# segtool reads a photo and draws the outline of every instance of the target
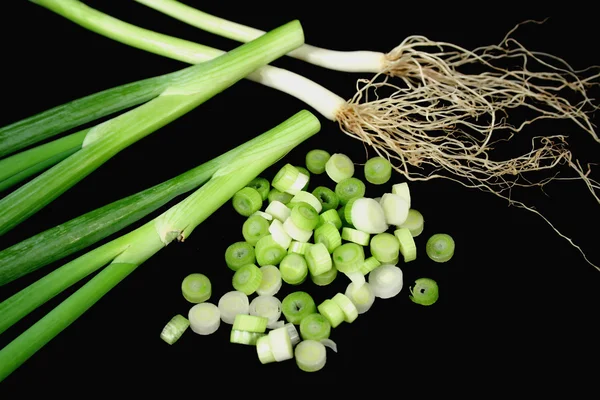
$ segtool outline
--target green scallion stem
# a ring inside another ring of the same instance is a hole
[[[4,330],[30,311],[64,290],[77,281],[73,276],[80,275],[80,279],[84,277],[75,265],[84,266],[91,273],[108,263],[110,264],[57,307],[0,351],[0,382],[7,376],[94,304],[106,293],[139,266],[175,238],[182,240],[188,238],[195,228],[230,199],[241,188],[303,141],[320,130],[320,121],[310,112],[303,110],[261,136],[252,149],[218,170],[206,184],[178,204],[136,230],[102,246],[68,263],[0,304],[0,312],[3,316],[1,323]],[[5,318],[10,311],[12,322],[7,324]],[[29,295],[36,294],[36,299],[32,301]],[[31,289],[34,285],[44,293]]]

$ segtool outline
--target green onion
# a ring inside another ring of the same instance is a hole
[[[270,224],[268,220],[263,217],[259,215],[253,214],[246,219],[242,226],[242,235],[247,243],[253,246],[255,246],[259,239],[269,234],[269,228]]]
[[[337,183],[335,187],[335,194],[337,195],[340,204],[345,205],[351,198],[358,197],[362,197],[365,195],[366,187],[364,183],[359,179],[355,177],[351,177],[342,180]]]
[[[211,303],[205,302],[194,305],[189,311],[188,316],[191,330],[197,334],[202,335],[209,335],[214,333],[219,329],[221,321],[221,313],[218,307]]]
[[[432,305],[438,300],[439,296],[439,289],[437,283],[433,280],[429,278],[420,278],[415,281],[415,288],[409,287],[410,293],[409,297],[414,303],[426,306]]]
[[[234,208],[239,214],[243,216],[248,217],[254,213],[262,208],[262,198],[260,193],[255,189],[251,187],[245,187],[233,195],[232,203]]]
[[[272,330],[268,333],[269,345],[275,361],[279,362],[291,359],[293,358],[293,345],[290,336],[288,328],[286,326]]]
[[[348,323],[354,322],[358,316],[358,311],[356,307],[352,301],[345,295],[341,293],[336,293],[331,300],[339,306],[342,311],[344,315],[344,321]]]
[[[249,299],[247,295],[240,291],[235,290],[227,292],[220,297],[218,304],[221,321],[228,324],[233,324],[236,316],[240,314],[249,314]]]
[[[450,235],[442,233],[438,233],[431,236],[428,240],[426,244],[426,252],[429,258],[434,261],[439,263],[443,263],[449,261],[453,257],[455,248],[455,243],[453,239]]]
[[[230,333],[230,343],[242,344],[246,345],[255,346],[259,338],[267,336],[262,331],[261,333],[232,329]]]
[[[283,224],[285,232],[292,238],[290,239],[301,242],[308,242],[313,234],[312,230],[303,229],[297,226],[294,222],[290,215]]]
[[[285,205],[285,204],[289,203],[293,196],[294,195],[292,195],[288,193],[282,192],[275,188],[272,188],[269,192],[268,197],[269,205],[273,202],[277,201]]]
[[[247,295],[251,295],[257,290],[261,283],[262,279],[262,273],[259,267],[254,264],[248,264],[241,267],[234,273],[232,280],[232,285],[235,290],[245,293]]]
[[[369,245],[371,235],[367,233],[351,228],[346,227],[342,227],[341,239],[358,244],[362,246],[365,246]]]
[[[257,351],[257,355],[261,364],[266,364],[271,363],[276,361],[272,352],[270,344],[270,339],[268,334],[257,339],[255,346]]]
[[[270,185],[269,181],[265,178],[261,177],[257,177],[248,184],[248,188],[249,187],[256,189],[260,194],[262,199],[262,201],[266,201],[268,198],[269,193],[271,188]]]
[[[385,232],[373,236],[370,242],[370,252],[377,260],[383,264],[395,264],[398,260],[400,252],[400,244],[398,239],[395,235]]]
[[[346,243],[339,246],[333,251],[332,258],[334,265],[338,271],[345,273],[355,272],[359,270],[365,259],[364,248],[356,243]]]
[[[308,274],[308,267],[305,258],[301,255],[294,253],[289,253],[284,257],[280,263],[279,268],[281,275],[282,280],[287,283],[291,285],[298,285],[304,282]]]
[[[291,211],[290,217],[295,226],[301,229],[306,230],[312,230],[316,227],[319,220],[319,215],[315,208],[309,204],[305,202],[296,202]]]
[[[417,256],[417,251],[415,242],[413,237],[410,231],[406,228],[399,228],[394,231],[394,234],[398,240],[400,247],[400,252],[403,256],[404,262],[409,262],[415,260]]]
[[[249,314],[266,318],[267,320],[267,329],[274,329],[281,315],[281,301],[272,295],[259,295],[250,302],[249,310]]]
[[[375,256],[370,256],[364,261],[360,268],[360,272],[362,272],[364,276],[365,275],[366,275],[373,270],[381,265],[381,262],[374,257]]]
[[[283,324],[283,327],[287,329],[288,335],[290,339],[292,346],[294,346],[300,342],[301,340],[300,335],[294,324],[290,322]]]
[[[165,326],[161,332],[160,337],[163,340],[167,343],[171,345],[177,342],[190,325],[189,320],[182,316],[178,314],[173,317]]]
[[[382,185],[386,183],[391,179],[392,171],[392,167],[390,161],[380,156],[369,158],[364,165],[364,175],[366,180],[370,183],[376,185]]]
[[[336,209],[331,209],[324,212],[319,215],[319,222],[316,228],[318,229],[319,227],[328,223],[333,224],[337,231],[342,228],[342,222],[338,213]]]
[[[318,313],[314,313],[304,317],[300,323],[300,335],[303,340],[315,340],[320,341],[320,340],[329,338],[331,330],[331,326],[329,322],[325,317]]]
[[[306,259],[310,274],[315,275],[319,275],[324,273],[328,271],[333,267],[333,263],[329,252],[326,246],[322,242],[318,242],[309,247],[306,253],[305,258]]]
[[[346,287],[345,295],[352,301],[356,308],[358,313],[361,314],[367,312],[371,308],[375,301],[375,295],[371,286],[368,282],[363,284],[359,288],[353,281]]]
[[[319,186],[314,189],[312,193],[319,201],[321,204],[323,212],[324,211],[337,209],[339,205],[339,199],[333,190],[325,186]]]
[[[155,98],[140,106],[92,128],[86,136],[81,149],[0,200],[0,235],[4,234],[51,202],[122,150],[165,125],[175,120],[224,90],[231,86],[257,68],[270,62],[303,43],[302,29],[298,21],[293,21],[268,33],[255,41],[241,46],[217,58],[193,67],[190,75],[186,81],[174,83],[169,86]],[[38,0],[37,4],[45,4],[44,0]]]
[[[401,269],[395,265],[383,264],[369,273],[368,280],[375,296],[379,298],[386,299],[392,298],[399,294],[403,286],[403,273]]]
[[[317,174],[321,174],[325,172],[325,166],[327,162],[331,156],[327,151],[320,149],[313,149],[306,154],[305,161],[306,166],[308,170],[312,173]]]
[[[304,340],[295,347],[294,354],[296,363],[300,370],[307,372],[316,372],[322,369],[326,363],[326,348],[321,342],[314,340]]]
[[[282,286],[282,280],[280,271],[278,267],[274,265],[265,265],[260,268],[262,275],[262,279],[260,285],[256,291],[259,296],[273,296],[278,293]]]
[[[310,276],[311,280],[315,285],[320,286],[326,286],[332,283],[337,277],[338,271],[333,265],[329,270],[325,272],[318,275],[314,275],[309,271]]]
[[[409,209],[407,218],[403,224],[396,227],[401,228],[407,228],[411,233],[413,237],[417,237],[423,232],[424,226],[424,218],[422,214],[417,210],[413,209]]]
[[[319,313],[325,317],[329,321],[331,328],[335,328],[339,326],[345,320],[345,315],[343,311],[337,303],[330,299],[325,299],[317,308]]]
[[[312,244],[313,243],[306,242],[292,241],[288,249],[288,254],[293,253],[303,255],[305,255],[308,249]]]
[[[303,202],[308,204],[314,208],[318,215],[322,211],[323,207],[319,199],[313,194],[304,190],[302,190],[295,195],[288,204],[294,204]]]
[[[339,153],[334,153],[328,160],[325,166],[327,175],[335,182],[338,183],[343,180],[349,178],[353,176],[355,171],[354,165],[351,159],[347,155]]]
[[[379,202],[383,210],[385,217],[386,223],[389,225],[394,225],[399,226],[403,224],[408,217],[409,211],[409,204],[404,198],[399,195],[388,193],[384,193]]]
[[[335,249],[342,245],[342,239],[339,231],[334,224],[330,223],[325,223],[318,227],[314,232],[314,240],[315,244],[320,243],[324,245],[329,253],[333,253]]]
[[[288,322],[295,325],[299,325],[304,317],[316,312],[316,306],[314,300],[307,292],[301,291],[289,293],[282,301],[282,312]]]
[[[287,253],[285,248],[284,248],[276,241],[271,234],[262,237],[255,246],[256,260],[258,265],[262,266],[269,265],[278,265]],[[272,223],[276,221],[274,220]]]
[[[303,176],[298,169],[294,166],[288,163],[281,167],[272,180],[271,185],[276,189],[282,192],[287,193],[294,195],[302,189],[297,187],[302,183],[302,188],[304,185],[304,179],[300,176]]]
[[[292,241],[292,238],[286,231],[283,224],[277,219],[274,219],[269,226],[269,232],[275,242],[280,245],[283,250],[287,250]]]
[[[206,275],[199,273],[187,275],[182,282],[181,288],[183,296],[189,303],[200,303],[205,302],[210,299],[212,292],[212,283]]]
[[[389,227],[386,221],[384,211],[380,204],[374,199],[362,197],[358,198],[355,197],[349,200],[345,207],[344,214],[346,220],[358,230],[371,234],[376,234],[385,232]]]
[[[392,194],[398,195],[404,199],[408,205],[409,209],[411,206],[411,198],[410,189],[408,185],[408,183],[404,182],[403,183],[395,184],[392,187]]]
[[[254,263],[256,262],[255,251],[254,247],[249,243],[245,241],[241,241],[232,244],[227,247],[225,254],[225,260],[226,264],[231,270],[236,271],[241,267],[245,265]]]
[[[306,183],[302,189],[304,191],[308,189],[310,182],[310,172],[305,168],[301,166],[296,166],[296,167],[300,173],[301,173],[308,177]]]
[[[234,322],[232,328],[234,330],[244,331],[258,333],[263,333],[267,330],[268,319],[265,317],[253,315],[245,314],[239,314],[235,316]]]
[[[289,217],[291,213],[291,209],[283,203],[278,200],[272,200],[268,205],[265,210],[265,212],[271,215],[275,219],[282,223]]]

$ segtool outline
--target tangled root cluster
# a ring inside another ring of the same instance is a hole
[[[465,186],[485,190],[504,198],[516,205],[538,212],[510,198],[510,190],[515,186],[541,186],[556,178],[557,174],[544,180],[532,181],[527,176],[534,171],[553,170],[566,166],[571,175],[559,179],[581,179],[599,204],[600,198],[597,193],[600,185],[590,177],[590,166],[583,167],[570,151],[566,135],[537,136],[530,138],[530,149],[523,154],[505,159],[494,159],[496,149],[512,145],[511,138],[533,122],[544,119],[570,120],[600,144],[591,117],[598,108],[589,96],[589,89],[600,84],[600,66],[576,71],[563,60],[548,54],[529,51],[512,37],[517,25],[499,44],[468,50],[452,44],[432,41],[422,36],[410,36],[387,55],[387,68],[372,78],[359,80],[356,94],[339,113],[337,120],[344,133],[360,140],[391,161],[395,169],[409,180],[451,179]],[[519,108],[531,116],[515,123],[509,119],[510,111]]]

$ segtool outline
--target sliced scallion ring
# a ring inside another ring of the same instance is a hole
[[[352,161],[347,155],[340,153],[332,154],[326,163],[325,170],[330,179],[337,183],[345,179],[349,178],[353,176],[355,171],[354,165]]]
[[[277,298],[273,296],[263,295],[259,295],[250,302],[249,310],[249,314],[262,317],[267,318],[267,329],[273,329],[278,327],[281,314],[281,301]]]
[[[201,303],[207,301],[211,297],[212,291],[212,286],[210,280],[206,275],[198,273],[194,273],[185,277],[181,285],[182,294],[185,299],[191,303]]]
[[[225,256],[225,260],[226,264],[231,270],[236,271],[244,265],[251,264],[256,262],[255,252],[255,248],[249,243],[245,241],[240,241],[232,244],[226,249]]]
[[[296,227],[308,231],[312,231],[316,227],[319,220],[319,215],[317,211],[313,206],[306,202],[301,201],[299,202],[295,202],[293,207],[291,211],[290,217]]]
[[[296,167],[288,163],[283,166],[276,174],[271,183],[272,187],[273,187],[281,192],[288,193],[294,195],[289,190],[293,188],[297,180],[300,173]]]
[[[309,171],[314,174],[321,174],[325,172],[325,166],[330,157],[330,153],[324,150],[320,149],[313,149],[306,154],[305,161],[306,166]]]
[[[278,221],[283,222],[290,216],[291,210],[287,205],[289,202],[285,204],[278,200],[274,200],[266,207],[265,212],[271,215],[275,219],[280,220]]]
[[[322,211],[333,210],[337,209],[339,205],[339,199],[333,190],[325,186],[319,186],[314,189],[312,193],[320,202],[322,207]]]
[[[218,309],[219,309],[222,322],[229,324],[233,324],[236,315],[241,314],[249,314],[249,298],[245,293],[238,291],[230,291],[221,296],[218,303]]]
[[[313,207],[318,214],[322,211],[323,207],[319,199],[313,194],[304,190],[297,193],[291,200],[289,204],[302,203],[306,203]]]
[[[235,316],[234,321],[232,328],[234,330],[244,331],[258,333],[263,333],[266,331],[269,320],[265,317],[255,315],[243,314],[239,314]]]
[[[233,276],[232,281],[232,285],[235,290],[245,293],[246,295],[250,295],[256,292],[256,291],[260,286],[262,279],[262,272],[259,267],[254,264],[247,264],[236,271]]]
[[[349,242],[335,248],[332,254],[333,263],[337,270],[344,273],[354,272],[359,270],[365,259],[364,247],[355,243]]]
[[[308,248],[305,257],[311,275],[319,275],[324,273],[328,271],[333,267],[333,263],[329,252],[327,248],[323,243],[319,242],[314,244]]]
[[[288,254],[290,253],[294,253],[302,255],[305,255],[307,250],[312,244],[313,243],[306,242],[292,241],[288,249]]]
[[[346,204],[344,214],[346,220],[358,230],[371,234],[376,234],[385,232],[389,227],[386,221],[384,212],[379,202],[370,198],[363,197],[361,198],[353,198]]]
[[[422,214],[417,210],[413,209],[409,209],[407,218],[404,223],[396,228],[407,228],[411,233],[413,237],[417,237],[423,232],[424,226],[424,218]]]
[[[391,298],[399,294],[403,286],[403,273],[401,269],[395,265],[383,264],[369,273],[368,280],[375,296],[379,298],[386,299]]]
[[[325,286],[331,284],[336,278],[338,274],[338,270],[334,267],[332,267],[332,268],[325,272],[318,275],[314,275],[309,273],[311,280],[315,285],[320,286]]]
[[[391,179],[392,171],[392,167],[390,161],[380,156],[376,156],[368,159],[364,166],[364,175],[366,180],[370,183],[376,185],[381,185],[387,183]]]
[[[190,325],[189,320],[181,315],[177,314],[165,325],[161,332],[160,337],[162,340],[171,345],[177,342]]]
[[[258,215],[262,217],[268,221],[272,221],[273,217],[272,215],[265,212],[258,210],[260,211],[257,211],[253,214],[251,215]]]
[[[360,271],[364,274],[362,275],[366,275],[373,270],[381,265],[381,262],[374,257],[375,256],[370,256],[364,261],[360,268]]]
[[[246,219],[242,226],[242,235],[247,242],[253,246],[257,243],[260,238],[269,234],[269,230],[270,222],[266,219],[259,215],[253,214]]]
[[[271,363],[276,361],[271,350],[270,342],[268,334],[258,338],[256,344],[255,344],[257,352],[258,357],[261,364],[266,364]]]
[[[259,296],[273,296],[278,293],[282,286],[282,280],[280,271],[278,267],[274,265],[265,265],[260,268],[262,275],[262,279],[260,284],[256,291]]]
[[[359,270],[351,272],[345,273],[344,273],[352,283],[353,283],[358,287],[360,287],[366,283],[366,279],[364,274]]]
[[[230,343],[241,344],[246,345],[255,346],[260,338],[268,336],[264,333],[254,332],[232,329],[230,335]]]
[[[292,240],[303,242],[308,242],[313,234],[313,230],[309,230],[301,228],[295,224],[294,220],[289,216],[283,224],[284,231],[290,236]]]
[[[410,231],[406,228],[399,228],[394,231],[394,235],[395,235],[399,242],[400,248],[400,253],[403,256],[404,262],[408,262],[416,260],[417,255],[417,251],[415,242],[413,237]]]
[[[331,300],[337,304],[343,312],[344,316],[344,321],[348,323],[355,321],[358,316],[358,311],[356,307],[352,301],[345,295],[341,293],[336,293]]]
[[[312,340],[304,340],[295,347],[294,355],[297,366],[298,365],[299,369],[305,372],[315,372],[320,370],[326,365],[326,348],[320,341]]]
[[[289,333],[288,329],[286,326],[269,331],[268,335],[270,348],[274,359],[278,362],[284,361],[293,358],[293,347]]]
[[[345,317],[344,313],[337,303],[330,299],[326,299],[317,308],[319,313],[325,317],[329,321],[331,328],[335,328],[339,326],[344,321]]]
[[[251,187],[244,187],[234,194],[232,199],[232,203],[234,208],[239,214],[243,216],[248,217],[257,211],[261,209],[262,205],[262,197],[260,193],[255,189]]]
[[[220,309],[212,303],[204,302],[191,307],[188,313],[188,317],[191,330],[197,334],[202,335],[210,335],[217,331],[220,326],[221,320]]]
[[[339,230],[342,228],[342,221],[337,211],[338,210],[331,209],[321,213],[319,217],[319,222],[316,228],[317,229],[322,225],[329,223],[333,224],[336,229]]]
[[[337,345],[333,340],[329,339],[323,339],[319,341],[326,347],[329,348],[333,351],[337,353]]]
[[[408,185],[408,183],[404,182],[403,183],[395,184],[392,187],[392,194],[398,195],[403,198],[408,204],[409,209],[411,206],[411,198],[410,189]]]
[[[283,281],[291,285],[298,285],[304,282],[308,274],[308,266],[305,258],[301,255],[294,253],[288,253],[282,260],[279,266],[280,273]]]
[[[439,289],[437,283],[433,279],[427,278],[420,278],[415,281],[415,286],[409,288],[410,292],[409,298],[415,303],[425,306],[433,305],[438,300],[439,296]]]
[[[278,243],[275,240],[271,234],[262,237],[255,246],[256,261],[259,266],[270,265],[278,265],[283,258],[287,253],[286,249],[285,249]]]
[[[377,260],[383,264],[395,264],[399,258],[400,250],[400,244],[398,239],[395,235],[385,232],[372,236],[370,243],[370,252]]]
[[[345,205],[351,198],[358,197],[363,197],[366,191],[366,187],[364,183],[359,179],[355,177],[351,177],[342,180],[337,183],[335,187],[335,194],[337,195],[340,204]]]
[[[272,237],[274,241],[278,244],[285,250],[287,250],[292,241],[292,237],[287,233],[282,222],[275,218],[270,224],[268,228],[268,232]]]
[[[300,342],[301,338],[299,333],[294,324],[290,322],[288,322],[283,325],[287,330],[288,331],[288,335],[293,346]]]
[[[450,235],[443,233],[438,233],[431,236],[428,240],[426,244],[426,252],[429,258],[434,261],[439,263],[443,263],[449,261],[453,257],[455,248],[455,243],[453,239]]]
[[[314,232],[314,240],[315,244],[320,243],[324,245],[330,255],[337,248],[342,245],[342,239],[339,230],[336,226],[332,224],[327,223],[318,227]]]
[[[346,287],[345,295],[353,302],[356,307],[359,314],[365,313],[371,308],[375,301],[375,295],[370,284],[366,283],[358,288],[353,282]]]
[[[394,225],[399,226],[403,224],[408,217],[409,211],[409,204],[404,198],[399,195],[394,194],[390,193],[384,193],[379,202],[384,212],[386,223],[389,225]]]
[[[366,246],[369,245],[370,239],[370,234],[360,231],[356,229],[347,227],[342,227],[341,238],[344,240],[355,243],[362,246]]]
[[[261,177],[257,177],[251,181],[247,186],[256,189],[261,195],[263,201],[267,200],[271,187],[269,181],[265,178]]]
[[[290,203],[289,202],[293,196],[292,195],[288,193],[282,192],[275,188],[273,188],[269,191],[268,198],[269,204],[275,201],[279,201],[281,203],[285,205],[285,204]]]
[[[329,338],[331,330],[331,326],[328,320],[322,315],[318,313],[312,313],[312,314],[305,316],[302,320],[300,324],[300,335],[303,340],[315,340],[320,341],[321,339],[325,339]]]
[[[312,297],[306,292],[300,291],[289,293],[282,301],[282,312],[288,322],[298,326],[304,317],[308,315],[316,312],[316,305]]]
[[[302,191],[304,191],[308,189],[310,182],[310,172],[305,168],[301,166],[296,166],[300,173],[308,177],[308,178],[306,181],[306,183],[302,189]],[[301,193],[300,191],[299,193]]]

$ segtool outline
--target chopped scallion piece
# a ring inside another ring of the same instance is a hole
[[[381,265],[381,262],[374,257],[375,256],[371,256],[366,259],[362,265],[361,264],[360,271],[364,274],[362,275],[366,275],[373,270]]]
[[[220,310],[221,319],[224,323],[233,324],[236,315],[241,314],[249,314],[249,300],[247,295],[240,291],[231,291],[226,293],[219,299],[218,306],[219,312]]]
[[[274,219],[278,220],[282,223],[290,216],[291,210],[287,205],[278,200],[274,200],[266,207],[265,212],[271,215]]]
[[[359,270],[365,259],[364,248],[356,243],[349,242],[335,248],[332,255],[332,258],[334,265],[338,271],[345,273],[355,272]]]
[[[249,314],[266,318],[268,320],[267,325],[267,329],[274,329],[278,325],[278,321],[281,315],[281,309],[282,305],[279,299],[271,295],[259,295],[250,302]]]
[[[334,182],[338,183],[343,180],[349,178],[353,176],[355,171],[354,165],[351,159],[347,155],[340,153],[332,154],[326,163],[325,168],[327,174]]]
[[[253,246],[257,243],[260,238],[269,234],[269,230],[270,222],[262,216],[254,214],[247,218],[242,227],[242,235],[247,243]]]
[[[306,259],[310,274],[315,275],[319,275],[324,273],[328,271],[333,267],[333,263],[329,252],[326,246],[322,242],[318,242],[309,247],[306,253],[305,258]]]
[[[260,210],[262,206],[262,197],[260,193],[255,189],[251,187],[245,187],[235,193],[232,199],[232,203],[235,210],[241,215],[247,217],[251,215],[255,212]]]
[[[284,230],[293,240],[301,242],[308,242],[313,234],[313,230],[308,230],[298,227],[290,216],[283,224]]]
[[[286,326],[272,330],[268,333],[269,345],[275,361],[279,362],[291,359],[293,358],[293,347],[288,328]]]
[[[380,156],[369,158],[364,165],[364,175],[366,180],[370,183],[376,185],[381,185],[387,183],[391,179],[392,171],[392,167],[390,161]]]
[[[358,288],[352,281],[346,288],[345,295],[353,302],[356,307],[359,314],[365,313],[371,308],[375,301],[375,295],[371,286],[368,282],[364,284]]]
[[[234,330],[244,331],[258,333],[263,333],[267,330],[268,320],[266,317],[246,314],[239,314],[235,316],[234,322],[232,328]]]
[[[258,177],[254,179],[246,186],[256,189],[260,194],[263,201],[267,201],[269,193],[271,189],[270,183],[266,178],[260,177]]]
[[[289,338],[290,336],[290,342],[292,343],[292,347],[299,343],[301,339],[298,331],[293,323],[289,322],[282,325],[287,329],[288,333]]]
[[[283,259],[280,263],[279,268],[281,275],[282,280],[287,283],[291,285],[298,285],[304,282],[308,274],[308,267],[305,258],[301,255],[294,253],[288,253]]]
[[[370,234],[360,231],[356,229],[347,227],[342,228],[341,238],[344,240],[355,243],[362,246],[366,246],[369,245],[370,239]]]
[[[403,224],[408,217],[409,211],[409,204],[404,198],[399,195],[394,194],[390,193],[385,193],[381,198],[379,202],[384,212],[386,223],[389,225],[394,225],[399,226]]]
[[[286,249],[283,248],[280,244],[276,242],[272,235],[266,235],[259,240],[255,246],[256,260],[257,264],[261,266],[268,265],[278,265],[287,253]]]
[[[337,183],[335,187],[335,194],[337,195],[340,204],[345,205],[351,198],[358,197],[363,197],[366,191],[366,187],[364,183],[359,179],[355,177],[351,177],[342,180]]]
[[[184,316],[178,314],[173,317],[165,326],[161,332],[160,338],[170,345],[174,344],[180,338],[190,325],[189,321]]]
[[[276,174],[271,183],[272,187],[273,187],[281,192],[288,193],[294,195],[288,190],[292,189],[297,180],[300,173],[296,167],[288,163],[283,166]]]
[[[360,198],[351,198],[345,207],[344,214],[346,221],[352,225],[358,230],[371,234],[376,234],[385,232],[389,227],[386,221],[383,209],[379,202],[371,198],[362,197]]]
[[[244,241],[240,241],[232,244],[226,249],[225,256],[225,260],[226,264],[231,270],[236,271],[242,266],[256,262],[255,251],[254,247],[249,243]]]
[[[304,202],[295,202],[291,212],[290,217],[295,226],[303,230],[308,231],[312,231],[316,227],[319,220],[319,214],[311,204]]]
[[[301,203],[302,202],[307,203],[313,207],[318,215],[322,211],[323,207],[320,201],[314,194],[304,190],[303,190],[294,195],[289,204]]]
[[[336,209],[330,209],[320,214],[319,218],[319,222],[316,228],[317,228],[326,223],[330,223],[334,225],[337,231],[338,230],[342,228],[342,221]]]
[[[315,244],[320,243],[324,245],[329,253],[333,253],[335,249],[342,245],[342,239],[339,231],[334,224],[329,223],[325,223],[317,228],[314,232],[314,240]]]
[[[301,291],[289,293],[282,301],[282,312],[288,322],[298,326],[304,317],[316,312],[316,305],[312,297],[307,292]]]
[[[304,191],[308,189],[310,181],[310,172],[305,168],[301,166],[296,166],[300,173],[305,175],[309,178],[306,181],[306,183],[302,189],[302,191]]]
[[[315,340],[320,341],[321,339],[325,339],[329,338],[331,330],[331,326],[329,322],[325,317],[318,313],[312,313],[312,314],[305,316],[302,320],[300,324],[300,335],[303,340]]]
[[[344,320],[345,316],[343,311],[337,303],[330,299],[327,299],[320,304],[317,308],[319,313],[325,317],[329,322],[332,328],[338,327]]]
[[[312,244],[313,243],[306,242],[292,241],[288,249],[288,254],[290,253],[294,253],[302,255],[305,255],[307,250]]]
[[[275,218],[271,223],[268,228],[268,232],[272,237],[274,241],[278,244],[285,250],[287,250],[292,241],[292,237],[287,233],[282,222]]]
[[[426,306],[432,305],[438,300],[439,296],[439,289],[437,283],[433,280],[429,278],[420,278],[415,281],[415,288],[409,287],[410,293],[409,297],[414,303]]]
[[[431,236],[428,240],[426,246],[426,252],[429,258],[434,261],[440,263],[447,262],[453,257],[455,248],[455,243],[453,239],[450,235],[442,233],[438,233]]]
[[[413,237],[419,236],[423,232],[424,226],[424,218],[422,214],[417,210],[413,209],[409,209],[407,218],[404,223],[396,227],[401,228],[405,228],[409,229]]]
[[[248,264],[241,267],[237,270],[233,276],[232,281],[233,288],[238,291],[245,293],[246,295],[250,295],[256,292],[256,291],[260,286],[262,279],[262,273],[259,267],[254,264]]]
[[[325,186],[319,186],[314,189],[312,193],[320,202],[322,207],[322,211],[333,210],[337,209],[339,205],[339,199],[333,190]]]
[[[395,296],[399,294],[403,286],[403,272],[399,267],[387,264],[383,264],[369,273],[368,282],[370,284],[375,296],[383,299],[387,299]]]
[[[370,252],[377,260],[383,264],[396,264],[400,253],[400,244],[398,239],[395,235],[385,232],[372,236],[370,243]]]
[[[207,301],[211,297],[212,291],[212,287],[211,282],[206,275],[199,273],[194,273],[185,277],[181,286],[182,293],[184,298],[191,303],[201,303]]]
[[[314,174],[321,174],[325,172],[325,166],[330,157],[330,153],[324,150],[320,149],[313,149],[306,154],[305,161],[306,166],[309,171]]]
[[[259,360],[262,364],[266,364],[271,363],[276,361],[271,350],[269,335],[265,335],[257,339],[256,346],[257,353]]]
[[[318,275],[314,275],[310,272],[310,277],[313,283],[318,286],[326,286],[332,283],[336,278],[338,274],[338,270],[334,267],[332,267],[332,268],[325,272]]]
[[[415,242],[413,237],[410,231],[406,228],[400,228],[394,231],[394,233],[399,242],[400,248],[400,252],[403,256],[404,262],[408,262],[412,261],[416,259],[417,251]]]
[[[395,184],[392,187],[392,194],[398,195],[404,199],[408,204],[409,209],[411,206],[411,197],[410,190],[408,184],[409,183],[404,182],[403,183]]]
[[[345,295],[341,293],[336,293],[331,300],[337,304],[343,312],[344,316],[344,321],[348,323],[355,321],[358,316],[358,312],[356,307],[350,299]]]
[[[272,188],[269,193],[268,195],[268,199],[269,203],[276,201],[278,201],[284,204],[284,205],[288,203],[292,198],[293,197],[292,195],[288,193],[282,192],[275,188]]]
[[[200,335],[210,335],[217,331],[220,326],[221,320],[221,314],[219,308],[211,303],[205,302],[203,303],[197,304],[190,309],[188,313],[188,317],[190,325],[192,331]]]
[[[256,291],[259,296],[273,296],[278,293],[282,286],[282,280],[280,271],[278,267],[274,265],[265,265],[260,268],[262,275],[262,279],[260,285]]]
[[[258,340],[262,337],[268,336],[262,332],[254,332],[232,329],[230,335],[230,343],[240,344],[254,346],[256,345]]]
[[[315,372],[320,370],[326,365],[326,348],[320,341],[312,340],[304,340],[296,346],[294,352],[295,360],[300,370],[307,372]]]

